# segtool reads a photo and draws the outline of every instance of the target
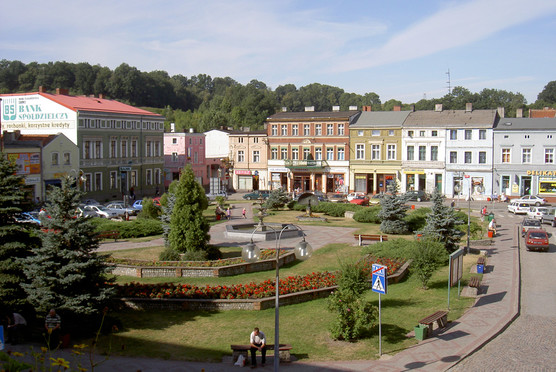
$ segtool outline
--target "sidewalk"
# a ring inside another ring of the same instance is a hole
[[[320,361],[313,362],[297,361],[290,364],[281,364],[280,369],[287,371],[398,371],[412,369],[420,369],[430,371],[445,371],[500,333],[519,314],[519,285],[520,281],[519,254],[516,244],[517,235],[514,221],[504,213],[499,213],[496,218],[501,227],[493,245],[485,248],[489,256],[482,282],[482,291],[475,303],[461,318],[452,322],[441,332],[435,331],[434,336],[392,356],[384,355],[379,360],[357,361]],[[139,358],[111,357],[107,362],[94,370],[99,371],[176,371],[214,371],[241,370],[231,365],[231,357],[225,357],[222,363],[206,363],[184,362]],[[315,249],[334,242],[348,242],[353,244],[353,229],[316,226],[303,226],[307,239]],[[211,243],[223,242],[225,224],[243,221],[240,217],[215,226],[211,230]],[[274,370],[270,357],[265,368],[258,367],[257,370],[268,371]],[[117,244],[126,243],[103,243],[101,250],[110,250]],[[289,239],[285,239],[281,246],[287,246]],[[266,242],[270,247],[274,247],[275,242]],[[158,244],[151,240],[150,245]]]

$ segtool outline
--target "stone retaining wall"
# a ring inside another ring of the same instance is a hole
[[[114,265],[111,272],[115,275],[130,276],[143,278],[150,277],[218,277],[233,276],[246,273],[265,271],[275,269],[276,260],[274,258],[268,260],[253,262],[255,263],[244,263],[219,267],[188,267],[166,266],[162,267],[148,266],[122,265],[118,264]],[[280,265],[288,264],[295,260],[295,254],[292,252],[279,256]]]

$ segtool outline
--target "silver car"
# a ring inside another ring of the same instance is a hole
[[[115,212],[119,217],[124,216],[126,212],[131,216],[132,215],[136,215],[138,211],[134,208],[130,206],[129,207],[125,207],[123,203],[119,202],[113,202],[106,205],[106,208]]]
[[[86,205],[84,208],[85,211],[91,211],[95,212],[98,217],[105,218],[117,218],[118,214],[114,211],[107,208],[101,205]]]

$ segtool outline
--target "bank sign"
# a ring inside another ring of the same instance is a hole
[[[20,130],[23,132],[35,132],[36,130],[43,131],[47,133],[51,132],[56,133],[62,130],[75,128],[75,123],[76,113],[48,99],[37,94],[38,95],[10,96],[2,97],[2,130]]]

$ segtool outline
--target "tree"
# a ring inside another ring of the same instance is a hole
[[[556,102],[556,81],[550,81],[544,88],[537,96],[537,100],[546,102],[551,104],[555,104]]]
[[[428,282],[434,273],[441,265],[445,264],[448,258],[448,254],[444,248],[442,243],[429,238],[425,238],[417,242],[417,243],[412,250],[411,255],[412,260],[411,267],[411,271],[415,273],[421,282],[423,289],[427,289]]]
[[[395,190],[392,194],[384,194],[380,202],[382,208],[378,215],[378,216],[382,221],[379,229],[384,233],[397,234],[403,234],[408,232],[408,224],[404,219],[406,215],[407,209],[405,205],[405,200],[403,196],[397,194]]]
[[[209,225],[202,212],[208,208],[208,201],[204,191],[200,184],[196,181],[194,173],[189,164],[182,172],[175,191],[175,202],[172,214],[170,220],[170,228],[169,237],[170,247],[176,251],[181,253],[192,252],[199,252],[203,253],[207,250],[210,237],[208,233],[209,229]]]
[[[438,241],[445,245],[445,249],[450,253],[456,250],[461,239],[462,233],[456,226],[462,223],[456,216],[454,209],[451,207],[444,205],[444,197],[436,188],[431,198],[433,203],[430,214],[426,218],[426,225],[420,233],[426,238]]]
[[[277,189],[273,189],[265,203],[265,206],[270,209],[278,209],[284,207],[288,202],[290,200],[287,193],[281,188]]]
[[[113,292],[106,275],[109,269],[105,263],[105,257],[95,253],[98,243],[94,227],[86,217],[75,217],[75,211],[83,194],[75,186],[77,181],[73,178],[67,177],[62,180],[61,188],[55,187],[48,191],[48,202],[46,206],[46,214],[50,217],[41,219],[42,226],[47,231],[40,234],[42,245],[32,249],[32,254],[24,259],[24,271],[28,281],[22,285],[30,302],[38,312],[46,313],[51,308],[59,309],[65,314],[77,317],[97,314],[110,298]]]
[[[22,259],[28,255],[28,248],[39,244],[36,240],[31,237],[29,228],[16,223],[14,216],[21,211],[19,206],[24,199],[24,194],[22,190],[23,180],[21,176],[16,175],[16,165],[7,159],[0,152],[0,303],[7,307],[21,310],[26,303],[26,295],[20,285],[26,279],[23,270]]]

